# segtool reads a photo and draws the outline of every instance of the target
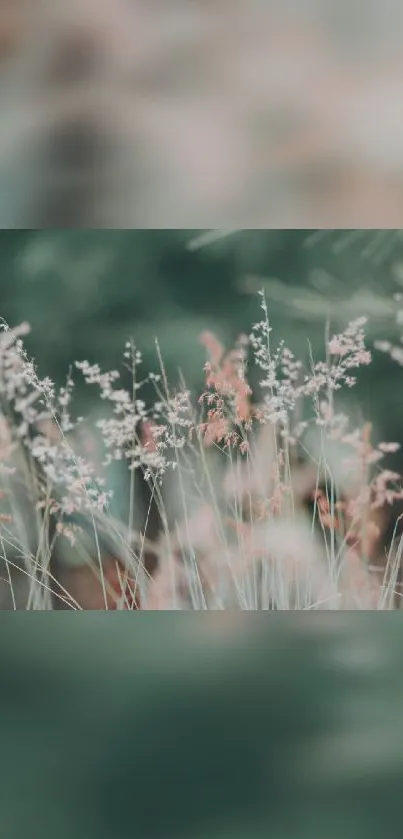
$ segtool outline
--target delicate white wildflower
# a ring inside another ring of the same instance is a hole
[[[299,396],[299,382],[301,377],[302,363],[296,359],[293,353],[282,341],[276,351],[272,353],[270,345],[270,337],[272,330],[268,321],[266,304],[263,297],[261,306],[267,318],[253,325],[249,338],[256,365],[267,374],[259,383],[264,393],[264,420],[276,424],[286,425],[290,414],[294,409]]]
[[[355,386],[356,378],[350,374],[350,370],[371,364],[371,354],[365,345],[364,326],[367,318],[358,318],[351,322],[343,333],[334,336],[328,343],[329,360],[315,363],[311,374],[305,376],[304,384],[300,391],[302,395],[317,397],[323,392],[333,392],[339,390],[343,384],[349,387]]]

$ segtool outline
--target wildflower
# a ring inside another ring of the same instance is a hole
[[[398,443],[371,443],[371,425],[350,429],[347,416],[337,410],[337,390],[355,385],[355,370],[370,363],[371,355],[365,344],[365,318],[358,318],[327,342],[325,360],[312,361],[310,370],[305,368],[283,341],[274,348],[266,301],[261,294],[262,319],[228,351],[210,331],[199,336],[206,351],[205,386],[196,407],[187,387],[169,388],[161,361],[161,376],[152,373],[142,379],[137,372],[143,358],[131,340],[125,344],[124,357],[133,380],[127,389],[117,370],[105,371],[85,360],[75,364],[87,385],[96,386],[105,411],[96,424],[103,440],[102,467],[118,460],[130,470],[140,469],[153,488],[159,483],[158,500],[164,506],[164,537],[157,542],[158,566],[143,586],[147,596],[142,608],[226,608],[234,599],[239,607],[270,608],[306,608],[322,597],[334,606],[341,592],[344,604],[354,603],[358,585],[372,604],[372,580],[368,580],[364,559],[380,540],[380,510],[403,497],[398,474],[381,468],[383,458],[398,451]],[[76,548],[79,534],[72,522],[77,512],[91,512],[91,518],[104,516],[113,496],[94,462],[94,452],[72,445],[78,423],[70,415],[74,384],[70,371],[63,388],[57,389],[49,379],[40,379],[21,342],[26,327],[0,334],[0,400],[16,418],[16,428],[0,430],[2,470],[15,442],[23,444],[36,466],[39,479],[35,508],[44,517],[57,516],[56,534]],[[321,443],[332,439],[348,449],[342,498],[333,486],[327,491],[328,467],[300,465],[298,458],[307,443],[304,434],[312,426],[319,426]],[[103,571],[111,607],[138,608],[137,585],[125,563],[111,554],[106,556]],[[305,504],[313,498],[323,530],[327,557],[314,539]],[[248,363],[254,363],[260,376],[261,404],[252,406],[252,391],[248,381]],[[157,398],[151,407],[140,397],[144,383],[153,383]],[[215,466],[214,452],[201,451],[194,441],[209,447],[219,446],[225,467]],[[391,353],[396,349],[385,341],[382,349]],[[334,587],[340,576],[340,592]]]
[[[250,400],[252,391],[246,379],[246,349],[248,341],[245,335],[240,336],[234,349],[225,353],[223,347],[211,333],[205,332],[199,338],[209,352],[210,358],[204,368],[206,379],[206,391],[198,398],[201,405],[206,404],[208,408],[206,421],[200,423],[197,430],[202,434],[206,447],[216,443],[223,443],[225,447],[240,445],[243,453],[247,451],[247,444],[242,434],[249,430],[252,417],[254,413]]]

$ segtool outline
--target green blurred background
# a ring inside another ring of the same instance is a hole
[[[169,617],[139,613],[80,614],[39,617],[2,615],[0,650],[2,681],[0,693],[0,820],[2,836],[12,839],[278,839],[377,839],[398,836],[401,829],[401,784],[403,763],[401,636],[397,614],[376,619],[371,615],[277,615],[241,618],[235,624],[228,615],[214,623],[212,615]]]

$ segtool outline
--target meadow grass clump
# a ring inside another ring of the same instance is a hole
[[[400,609],[400,546],[398,506],[403,494],[398,473],[382,464],[400,448],[397,443],[373,443],[370,423],[355,427],[338,403],[340,389],[354,387],[358,369],[371,363],[371,352],[365,341],[365,318],[357,318],[335,336],[327,328],[324,357],[305,368],[283,341],[275,346],[264,293],[260,295],[261,317],[229,352],[209,331],[199,336],[206,353],[204,392],[196,400],[179,375],[177,387],[170,386],[157,342],[158,373],[141,374],[142,354],[131,340],[126,343],[123,360],[131,386],[123,386],[119,370],[104,372],[95,364],[76,362],[74,368],[89,387],[96,387],[104,413],[93,426],[81,417],[73,418],[74,374],[72,367],[62,388],[39,376],[22,343],[29,326],[10,329],[5,323],[0,338],[0,547],[3,569],[0,607],[33,609],[272,610]],[[117,521],[111,513],[110,469],[117,464],[129,472],[129,520]],[[139,478],[149,494],[143,526],[136,528]],[[150,538],[147,524],[152,507],[158,513],[158,533]],[[151,405],[142,396],[146,385],[155,391]],[[385,545],[385,533],[396,516],[391,539]],[[393,347],[384,343],[379,348],[393,353]]]

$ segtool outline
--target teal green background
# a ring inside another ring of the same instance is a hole
[[[403,678],[401,665],[402,627],[398,615],[273,615],[240,617],[238,625],[212,624],[212,616],[125,614],[3,615],[0,636],[0,725],[1,751],[0,820],[2,835],[18,839],[54,837],[140,839],[208,839],[277,837],[281,839],[374,839],[401,834],[401,782],[403,767]]]

